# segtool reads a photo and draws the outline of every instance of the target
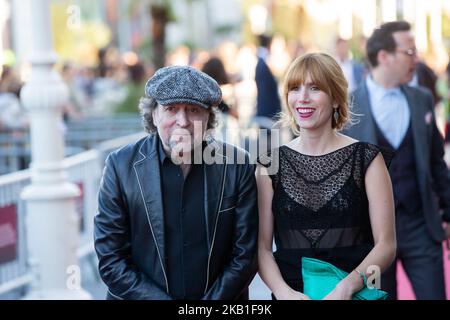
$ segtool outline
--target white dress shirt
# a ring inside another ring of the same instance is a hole
[[[345,77],[348,83],[348,92],[351,92],[355,90],[357,86],[357,84],[354,78],[353,65],[352,60],[348,59],[344,61],[339,60],[341,59],[336,58],[336,60],[341,67]]]
[[[372,76],[368,76],[366,79],[372,113],[376,123],[389,143],[396,149],[398,149],[402,142],[410,124],[410,110],[405,96],[399,87],[387,89],[376,83],[372,78]]]

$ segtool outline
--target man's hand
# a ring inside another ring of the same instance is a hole
[[[444,228],[446,239],[450,239],[450,222],[447,222]]]

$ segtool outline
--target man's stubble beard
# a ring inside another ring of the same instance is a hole
[[[177,164],[191,164],[194,162],[194,158],[198,158],[195,153],[202,152],[202,145],[203,139],[196,141],[192,141],[192,136],[189,142],[179,143],[181,142],[170,142],[169,144],[170,152],[170,156],[173,162]]]

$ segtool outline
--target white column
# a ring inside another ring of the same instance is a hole
[[[427,11],[428,7],[425,1],[420,0],[416,0],[416,8],[415,25],[415,29],[416,45],[420,53],[426,52],[428,47],[427,38]]]
[[[78,220],[75,208],[75,197],[80,194],[77,186],[68,182],[66,173],[63,167],[62,161],[64,157],[64,141],[60,125],[61,121],[62,106],[68,98],[67,88],[56,72],[52,68],[56,60],[56,56],[52,48],[52,37],[50,23],[50,9],[48,0],[32,0],[31,5],[31,20],[32,30],[22,31],[31,33],[32,37],[30,61],[32,65],[32,73],[31,77],[22,90],[21,97],[23,103],[30,115],[32,160],[31,166],[32,172],[32,183],[22,191],[22,198],[27,202],[27,218],[26,225],[30,258],[34,265],[36,276],[30,293],[26,298],[33,299],[89,299],[90,295],[81,289],[78,262],[76,252],[78,245]]]
[[[12,44],[13,46],[13,50],[16,54],[16,58],[19,65],[21,66],[24,62],[29,60],[30,49],[32,38],[31,34],[28,32],[23,32],[23,30],[32,30],[31,23],[31,0],[12,0],[11,5],[11,12],[12,36],[14,40]]]
[[[265,32],[266,30],[267,21],[268,17],[268,11],[263,5],[257,4],[251,6],[248,13],[251,26],[251,29],[254,34],[261,34]]]
[[[131,35],[130,25],[130,21],[129,14],[123,14],[129,7],[129,0],[120,0],[117,5],[119,6],[118,21],[118,26],[117,30],[118,34],[118,41],[120,52],[125,52],[131,50],[131,40],[130,33]],[[147,6],[147,15],[149,10]],[[150,28],[146,31],[149,32]]]
[[[211,49],[213,48],[213,39],[214,33],[213,28],[217,25],[212,22],[213,21],[211,17],[212,16],[213,8],[218,8],[213,6],[212,6],[209,0],[205,0],[203,6],[205,20],[204,24],[205,34],[205,47]]]
[[[338,19],[339,31],[338,33],[340,38],[347,40],[352,38],[353,34],[353,13],[352,2],[349,0],[341,0],[339,3],[340,7],[339,8],[339,17]]]
[[[393,21],[397,20],[396,15],[396,8],[397,0],[382,0],[381,4],[381,8],[382,22],[386,22]]]
[[[365,1],[364,2],[365,8],[362,21],[363,25],[363,34],[367,39],[372,34],[377,25],[377,13],[376,0],[367,0]]]
[[[430,8],[430,39],[433,46],[438,46],[442,45],[442,0],[432,0]]]
[[[416,11],[415,0],[403,0],[403,19],[411,23],[413,23],[415,20],[415,13]]]
[[[446,49],[443,41],[442,32],[442,22],[443,8],[444,2],[441,0],[432,0],[429,7],[430,13],[430,33],[431,51],[433,55],[433,60],[429,62],[431,67],[437,70],[444,70],[448,62],[448,53]]]
[[[2,71],[1,69],[4,61],[3,50],[3,34],[4,26],[9,17],[10,13],[10,9],[9,4],[6,0],[0,0],[0,76]]]

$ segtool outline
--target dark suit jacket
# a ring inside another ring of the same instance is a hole
[[[95,218],[94,227],[95,249],[99,259],[99,269],[101,277],[108,287],[108,298],[125,299],[171,299],[166,275],[164,223],[164,215],[160,184],[159,160],[157,155],[158,137],[153,134],[134,143],[126,146],[110,154],[107,158],[98,196],[98,213]],[[207,145],[222,163],[204,164],[205,188],[204,203],[208,249],[207,274],[191,275],[207,280],[203,299],[236,299],[245,294],[249,284],[257,270],[257,233],[258,227],[257,194],[254,165],[249,164],[248,154],[241,149],[217,142]],[[237,164],[236,159],[244,160],[245,164]]]
[[[442,225],[442,220],[440,209],[444,210],[445,220],[450,220],[450,182],[447,166],[443,158],[444,154],[443,138],[437,128],[433,108],[433,100],[431,95],[427,90],[405,86],[400,87],[408,102],[411,114],[411,125],[414,141],[416,166],[417,170],[416,175],[420,191],[424,214],[428,229],[433,239],[440,242],[446,237]],[[365,82],[354,91],[350,99],[357,123],[342,132],[358,140],[376,144],[377,140],[375,128],[375,121],[372,114],[367,86]]]
[[[277,82],[271,71],[266,63],[262,58],[258,58],[255,73],[255,80],[257,88],[257,99],[256,116],[267,117],[273,119],[281,110],[281,104],[278,92],[278,87]]]
[[[365,74],[364,65],[357,61],[353,60],[352,61],[352,68],[354,80],[356,84],[356,86],[360,86],[364,80],[365,78]]]

